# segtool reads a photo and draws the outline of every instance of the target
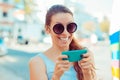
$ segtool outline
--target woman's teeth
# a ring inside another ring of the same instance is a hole
[[[67,38],[59,38],[62,40],[68,40],[68,36]]]

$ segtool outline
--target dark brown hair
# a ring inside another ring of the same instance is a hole
[[[82,45],[81,47],[77,39],[73,38],[73,39],[70,45],[69,46],[69,50],[78,50],[83,49]],[[84,80],[83,73],[81,68],[78,64],[78,62],[74,62],[74,67],[77,73],[78,80]]]
[[[62,5],[56,5],[52,6],[47,12],[46,17],[45,25],[50,25],[51,21],[51,17],[56,14],[59,13],[68,13],[72,15],[73,17],[73,13],[66,7]],[[79,67],[78,62],[74,62],[74,66],[75,70],[77,73],[78,80],[83,80],[83,73],[81,67]],[[73,39],[69,46],[69,50],[75,50],[82,49],[82,47],[80,46],[75,38],[73,38]]]
[[[50,25],[51,19],[52,16],[58,13],[70,13],[73,17],[73,14],[69,9],[62,5],[55,5],[50,8],[49,9],[47,12],[45,21],[45,25]]]

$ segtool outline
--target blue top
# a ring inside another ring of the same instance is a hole
[[[37,56],[40,56],[44,62],[46,67],[47,71],[48,80],[51,80],[54,70],[55,65],[53,61],[48,58],[47,56],[42,53],[41,53]],[[78,80],[76,74],[76,72],[73,66],[71,66],[68,71],[64,72],[64,73],[61,78],[60,80]]]

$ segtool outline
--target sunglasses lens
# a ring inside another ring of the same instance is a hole
[[[77,29],[77,24],[75,23],[70,23],[69,25],[68,23],[67,30],[70,34],[71,33],[75,32]]]
[[[57,34],[61,34],[64,30],[64,26],[61,24],[56,24],[55,26],[54,24],[53,31]]]

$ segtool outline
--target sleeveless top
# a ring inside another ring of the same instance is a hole
[[[42,53],[38,54],[39,58],[40,56],[41,58],[44,62],[46,67],[47,73],[46,71],[48,79],[49,80],[51,80],[54,70],[55,66],[55,63],[51,60],[45,55]],[[70,66],[69,70],[64,72],[65,73],[61,76],[60,80],[79,80],[77,78],[77,74],[73,66]]]

